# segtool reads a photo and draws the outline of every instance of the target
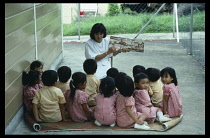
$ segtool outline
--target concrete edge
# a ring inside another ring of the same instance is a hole
[[[12,133],[15,129],[21,120],[21,119],[23,116],[23,111],[24,109],[22,105],[21,107],[17,113],[10,122],[8,126],[7,126],[5,130],[5,134],[12,134]]]

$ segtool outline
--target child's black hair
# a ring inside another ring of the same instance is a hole
[[[115,80],[115,84],[121,95],[126,96],[124,97],[128,97],[132,96],[134,89],[134,83],[131,77],[127,75],[127,74],[123,72],[120,72],[116,75]]]
[[[99,32],[104,34],[103,38],[107,37],[106,36],[106,30],[105,26],[101,23],[98,23],[94,24],[90,32],[90,38],[94,40],[95,40],[95,36],[94,35],[95,33],[99,33]]]
[[[104,97],[109,97],[113,95],[113,91],[115,88],[115,82],[113,78],[108,76],[104,77],[106,78],[101,79],[101,82],[99,87],[100,91],[100,93],[104,95]]]
[[[83,68],[87,75],[88,74],[94,74],[96,72],[97,68],[97,62],[93,59],[86,59],[83,63]]]
[[[22,84],[25,86],[33,86],[38,83],[40,79],[39,76],[40,72],[35,70],[32,70],[28,72],[23,71],[22,78]]]
[[[57,72],[53,70],[47,70],[43,72],[42,77],[42,81],[45,86],[54,86],[55,82],[57,82],[58,76]]]
[[[133,77],[137,74],[143,72],[141,73],[145,73],[146,70],[144,66],[140,65],[135,65],[133,68]]]
[[[71,92],[70,95],[70,99],[72,99],[72,103],[74,101],[74,97],[76,90],[77,88],[78,90],[78,86],[79,84],[83,84],[86,80],[86,74],[82,72],[75,72],[72,76],[72,80],[70,82],[70,88]]]
[[[160,70],[156,68],[147,68],[146,71],[146,73],[148,76],[149,81],[153,82],[157,81],[160,77]]]
[[[35,68],[39,68],[40,66],[44,66],[44,63],[38,60],[33,61],[30,65],[30,70],[35,70]]]
[[[109,76],[113,78],[115,78],[115,77],[119,72],[117,68],[113,67],[111,67],[111,68],[107,70],[106,74],[108,75],[106,76]]]
[[[173,78],[172,83],[174,83],[176,87],[178,84],[178,83],[175,70],[171,67],[166,67],[160,71],[160,75],[162,78],[165,73],[167,75],[168,74]]]
[[[139,73],[134,76],[134,81],[135,83],[139,83],[141,79],[149,78],[148,77],[148,75],[144,73]],[[135,89],[140,89],[137,87],[135,87]]]
[[[71,69],[67,66],[62,66],[57,70],[59,81],[65,83],[70,79],[71,75]]]

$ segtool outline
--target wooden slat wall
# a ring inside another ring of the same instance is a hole
[[[35,24],[34,17],[34,3],[6,3],[5,6],[5,129],[21,107],[23,103],[22,82],[22,71],[24,70],[28,71],[31,62],[36,60]],[[62,41],[61,18],[61,13],[60,4],[44,4],[40,3],[35,5],[36,7],[36,25],[38,56],[38,60],[44,61],[44,70],[48,70],[53,63],[60,54],[62,50]]]

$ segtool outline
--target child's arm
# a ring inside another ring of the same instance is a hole
[[[42,122],[44,121],[40,119],[38,115],[38,108],[37,104],[34,104],[33,102],[33,111],[34,117],[36,122]]]
[[[166,114],[167,113],[168,103],[169,95],[163,95],[163,114]]]
[[[150,97],[151,98],[153,94],[153,91],[150,86],[147,88],[147,91]]]
[[[87,103],[83,103],[85,104],[81,104],[82,107],[88,119],[88,120],[92,120],[93,119],[92,115],[89,111],[87,107],[88,106]]]
[[[65,104],[59,104],[59,107],[61,112],[62,120],[65,121],[71,121],[67,119],[66,120],[65,113]]]
[[[128,114],[136,123],[141,125],[144,124],[144,121],[140,120],[134,116],[132,112],[131,111],[131,106],[126,106],[126,111]]]

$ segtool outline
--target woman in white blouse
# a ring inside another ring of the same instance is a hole
[[[93,25],[93,26],[90,33],[90,38],[92,38],[88,40],[85,45],[85,55],[86,59],[95,59],[97,62],[97,70],[95,74],[94,74],[97,78],[101,79],[105,77],[106,77],[106,72],[111,66],[110,61],[110,57],[117,55],[117,54],[122,52],[126,52],[126,50],[125,49],[121,49],[117,50],[116,49],[115,47],[109,47],[110,38],[108,37],[106,37],[106,30],[105,26],[101,23],[97,23]]]

